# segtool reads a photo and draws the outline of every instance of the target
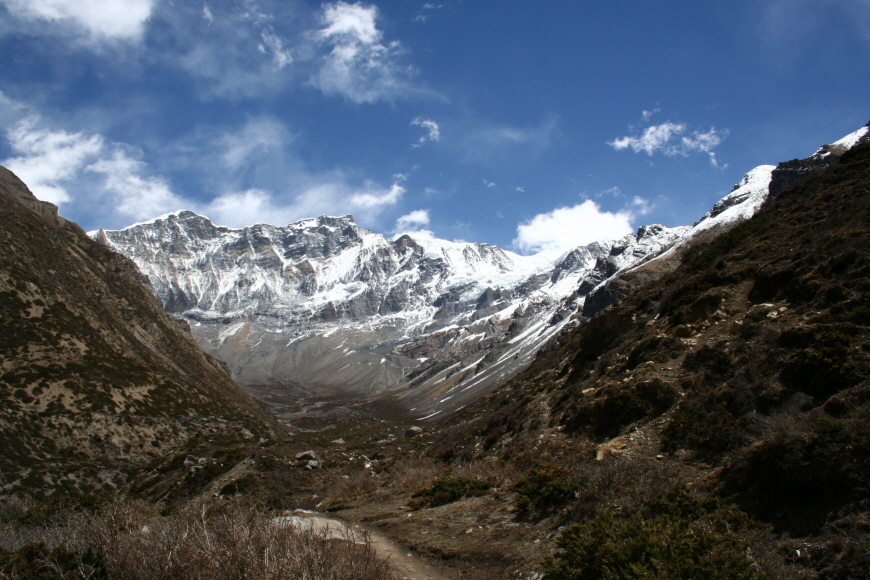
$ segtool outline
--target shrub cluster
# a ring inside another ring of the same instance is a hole
[[[460,477],[450,477],[436,480],[431,488],[414,493],[413,497],[418,499],[412,502],[415,507],[429,506],[434,507],[454,502],[466,497],[475,497],[485,495],[497,484],[490,482]]]
[[[544,560],[547,580],[760,580],[766,577],[747,554],[747,545],[738,534],[750,527],[751,523],[747,516],[735,508],[726,506],[720,498],[697,498],[681,487],[647,503],[644,509],[632,517],[621,519],[609,511],[602,511],[592,520],[565,528],[557,540],[560,551]]]
[[[564,468],[549,464],[542,464],[535,468],[514,487],[514,491],[518,493],[517,504],[521,514],[528,516],[534,515],[543,516],[553,512],[562,507],[574,499],[580,486],[570,478],[570,471]]]
[[[0,578],[34,579],[83,578],[121,580],[240,580],[246,578],[269,580],[394,580],[393,575],[386,563],[376,558],[368,542],[349,532],[345,541],[325,539],[313,530],[281,525],[267,513],[235,502],[216,504],[197,503],[189,504],[170,517],[161,517],[152,505],[114,501],[94,511],[68,514],[56,530],[45,529],[58,546],[50,548],[43,544],[5,547],[18,551],[0,553]]]

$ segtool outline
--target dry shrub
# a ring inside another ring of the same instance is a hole
[[[312,530],[277,525],[267,513],[235,503],[223,504],[193,503],[170,517],[161,517],[153,506],[142,503],[114,501],[93,512],[81,512],[69,515],[58,529],[63,533],[53,536],[69,548],[92,551],[101,555],[111,580],[238,580],[249,578],[268,580],[390,580],[395,578],[387,564],[376,557],[368,541],[360,542],[359,536],[348,532],[344,541],[325,539]]]
[[[391,476],[390,485],[394,490],[400,493],[409,493],[431,487],[434,481],[445,474],[447,468],[442,464],[430,460],[416,459],[406,459],[397,462],[390,468],[389,472]]]
[[[608,508],[623,512],[631,512],[637,510],[642,504],[662,494],[678,485],[680,481],[680,467],[667,460],[651,460],[616,456],[607,458],[602,461],[588,460],[577,466],[574,479],[580,482],[577,494],[578,499],[572,515],[575,520],[593,516],[601,508]]]
[[[452,475],[456,477],[484,481],[492,482],[497,484],[499,488],[509,488],[514,486],[520,478],[514,465],[510,463],[492,458],[487,459],[477,460],[462,464],[453,468]]]
[[[326,498],[321,506],[332,510],[341,504],[373,493],[377,491],[379,487],[379,481],[372,473],[367,470],[362,470],[354,473],[345,478],[341,478],[328,487],[325,493]]]

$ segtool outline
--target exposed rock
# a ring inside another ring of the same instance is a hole
[[[411,426],[406,430],[405,435],[406,438],[413,438],[421,436],[424,432],[423,428],[416,426]]]

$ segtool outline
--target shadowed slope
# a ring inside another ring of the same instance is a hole
[[[234,383],[228,371],[199,349],[194,340],[167,314],[142,281],[133,263],[88,238],[79,227],[57,216],[55,206],[36,200],[21,181],[5,168],[0,168],[0,318],[3,327],[0,333],[0,400],[2,485],[5,491],[61,487],[89,489],[91,485],[120,484],[125,479],[118,468],[143,462],[197,435],[229,435],[242,438],[269,436],[273,429],[255,401]]]

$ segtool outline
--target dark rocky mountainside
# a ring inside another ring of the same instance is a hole
[[[776,549],[793,569],[818,578],[863,578],[870,574],[870,461],[870,256],[870,143],[844,153],[840,162],[787,185],[752,218],[706,244],[694,244],[676,270],[640,287],[540,355],[528,369],[485,398],[442,423],[444,431],[429,453],[455,462],[487,457],[532,465],[550,464],[551,473],[574,473],[576,485],[562,512],[565,520],[579,521],[606,507],[619,516],[637,512],[641,501],[679,483],[703,494],[729,496],[756,521],[770,527],[777,539]],[[635,465],[642,478],[612,468],[606,485],[585,493],[591,476],[611,465]]]
[[[226,437],[257,440],[273,433],[272,425],[257,403],[234,383],[228,371],[212,357],[202,352],[192,337],[168,315],[146,287],[133,263],[90,239],[78,226],[57,216],[57,209],[51,204],[38,201],[15,175],[0,167],[0,386],[0,493],[49,489],[87,490],[121,485],[131,469],[188,442],[193,437]]]

